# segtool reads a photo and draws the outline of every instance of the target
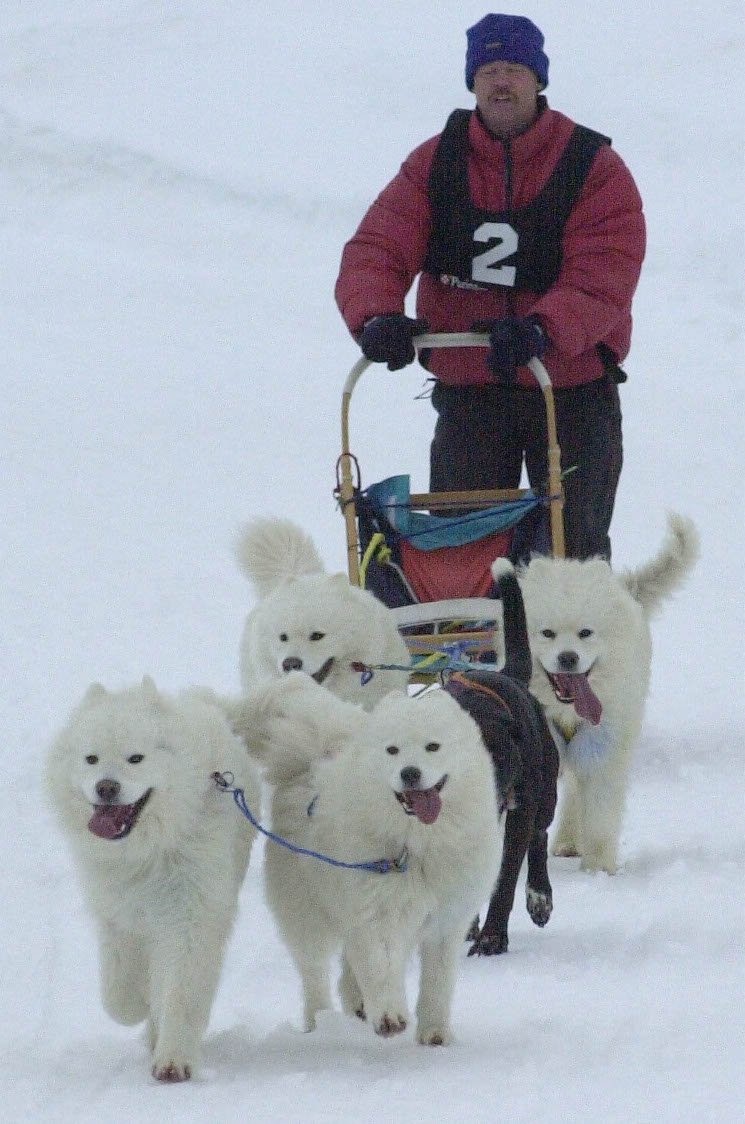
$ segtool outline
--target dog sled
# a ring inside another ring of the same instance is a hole
[[[534,551],[564,557],[563,496],[552,383],[544,365],[535,358],[528,364],[544,397],[547,432],[547,481],[540,491],[527,488],[411,493],[409,476],[400,473],[363,488],[358,460],[350,448],[349,417],[352,393],[371,362],[361,357],[350,371],[343,388],[341,418],[342,450],[337,462],[336,494],[345,520],[349,581],[369,590],[392,611],[411,658],[410,682],[431,683],[445,671],[477,665],[487,666],[495,662],[495,635],[499,624],[490,565],[500,555],[518,563]],[[473,332],[425,334],[413,339],[417,350],[444,347],[489,346],[489,335]]]

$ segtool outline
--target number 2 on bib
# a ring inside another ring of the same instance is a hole
[[[518,235],[514,228],[507,223],[495,222],[484,222],[474,231],[473,240],[480,243],[497,242],[488,249],[472,258],[472,279],[489,285],[513,286],[516,278],[516,267],[499,264],[514,254],[518,248]]]

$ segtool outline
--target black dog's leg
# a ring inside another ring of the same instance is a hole
[[[543,749],[543,766],[539,800],[536,812],[533,835],[528,848],[528,868],[526,884],[526,904],[529,915],[535,924],[542,927],[548,922],[552,911],[552,889],[547,869],[548,829],[553,819],[557,798],[557,781],[559,764],[558,753],[542,711],[536,703],[535,712],[539,727]]]
[[[526,883],[526,907],[531,918],[537,926],[542,927],[546,925],[552,913],[552,891],[547,868],[548,839],[546,830],[536,830],[533,834],[528,849],[528,867]]]
[[[497,884],[491,898],[487,916],[481,929],[470,948],[468,955],[495,955],[508,951],[508,919],[513,906],[517,880],[533,831],[535,807],[510,810],[506,815],[503,856]]]

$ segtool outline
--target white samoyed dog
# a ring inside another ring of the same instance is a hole
[[[99,684],[92,685],[52,746],[47,759],[46,782],[49,797],[76,861],[86,902],[97,923],[102,1003],[110,1016],[123,1025],[135,1025],[147,1019],[153,1076],[162,1082],[188,1080],[195,1066],[219,977],[224,947],[231,930],[255,832],[217,788],[211,774],[228,770],[242,777],[254,801],[260,789],[241,740],[233,733],[222,710],[192,693],[167,698],[147,676],[141,685],[112,693]]]
[[[260,680],[281,677],[294,670],[304,672],[339,697],[369,709],[391,689],[405,689],[410,658],[392,613],[369,592],[352,585],[343,573],[328,574],[311,538],[293,522],[283,519],[257,518],[243,528],[236,547],[236,557],[259,601],[246,618],[241,644],[240,667],[243,690],[247,690]],[[386,664],[403,670],[375,670],[369,681],[359,668]]]
[[[616,872],[617,852],[631,761],[639,737],[650,680],[651,658],[650,616],[684,581],[698,558],[699,540],[693,521],[669,512],[667,535],[656,557],[634,570],[616,573],[601,558],[583,561],[534,557],[518,575],[524,599],[533,665],[530,689],[544,707],[556,733],[562,768],[561,796],[551,853],[561,856],[580,856],[582,869]]]
[[[418,946],[421,959],[416,1035],[421,1044],[442,1045],[451,1041],[450,1010],[458,959],[469,925],[494,888],[502,852],[503,826],[498,810],[492,764],[474,720],[446,693],[435,689],[415,699],[394,691],[369,711],[337,699],[304,675],[295,675],[258,687],[233,705],[232,722],[262,766],[272,793],[272,829],[286,841],[345,864],[384,862],[388,872],[333,865],[317,857],[293,852],[277,842],[267,843],[264,868],[267,898],[302,980],[305,1030],[313,1030],[318,1012],[331,1007],[328,966],[335,951],[342,951],[340,995],[343,1011],[369,1021],[376,1033],[387,1038],[404,1030],[409,1020],[404,978],[407,960]]]

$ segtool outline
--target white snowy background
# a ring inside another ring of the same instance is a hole
[[[743,557],[743,11],[739,0],[606,4],[582,0],[501,6],[533,17],[546,34],[551,105],[610,135],[638,181],[646,206],[650,248],[635,304],[636,331],[623,394],[626,460],[613,527],[615,565],[635,565],[657,550],[668,507],[696,517],[704,550],[695,577],[656,620],[653,687],[632,780],[618,876],[581,874],[576,860],[553,860],[555,913],[544,932],[531,926],[518,891],[508,956],[462,962],[453,1015],[458,1042],[446,1051],[416,1047],[411,1036],[381,1042],[366,1027],[332,1012],[311,1036],[300,1034],[298,986],[261,897],[261,846],[254,855],[197,1079],[175,1088],[151,1080],[141,1034],[108,1021],[98,1001],[95,943],[66,850],[43,800],[39,780],[47,745],[91,679],[116,688],[150,673],[167,690],[198,683],[236,691],[238,639],[250,596],[231,554],[238,526],[253,514],[282,514],[313,530],[329,568],[344,569],[344,527],[333,500],[341,385],[357,355],[331,297],[341,250],[370,201],[416,144],[440,130],[450,108],[473,103],[462,82],[465,29],[485,13],[479,3],[423,0],[3,0],[0,21],[0,334],[2,356],[0,515],[3,774],[0,790],[2,1010],[0,1014],[0,1119],[9,1123],[127,1121],[440,1122],[726,1124],[742,1120],[745,1103]],[[366,374],[352,402],[352,440],[366,482],[406,469],[424,487],[432,415],[417,367],[394,375],[377,366]]]

